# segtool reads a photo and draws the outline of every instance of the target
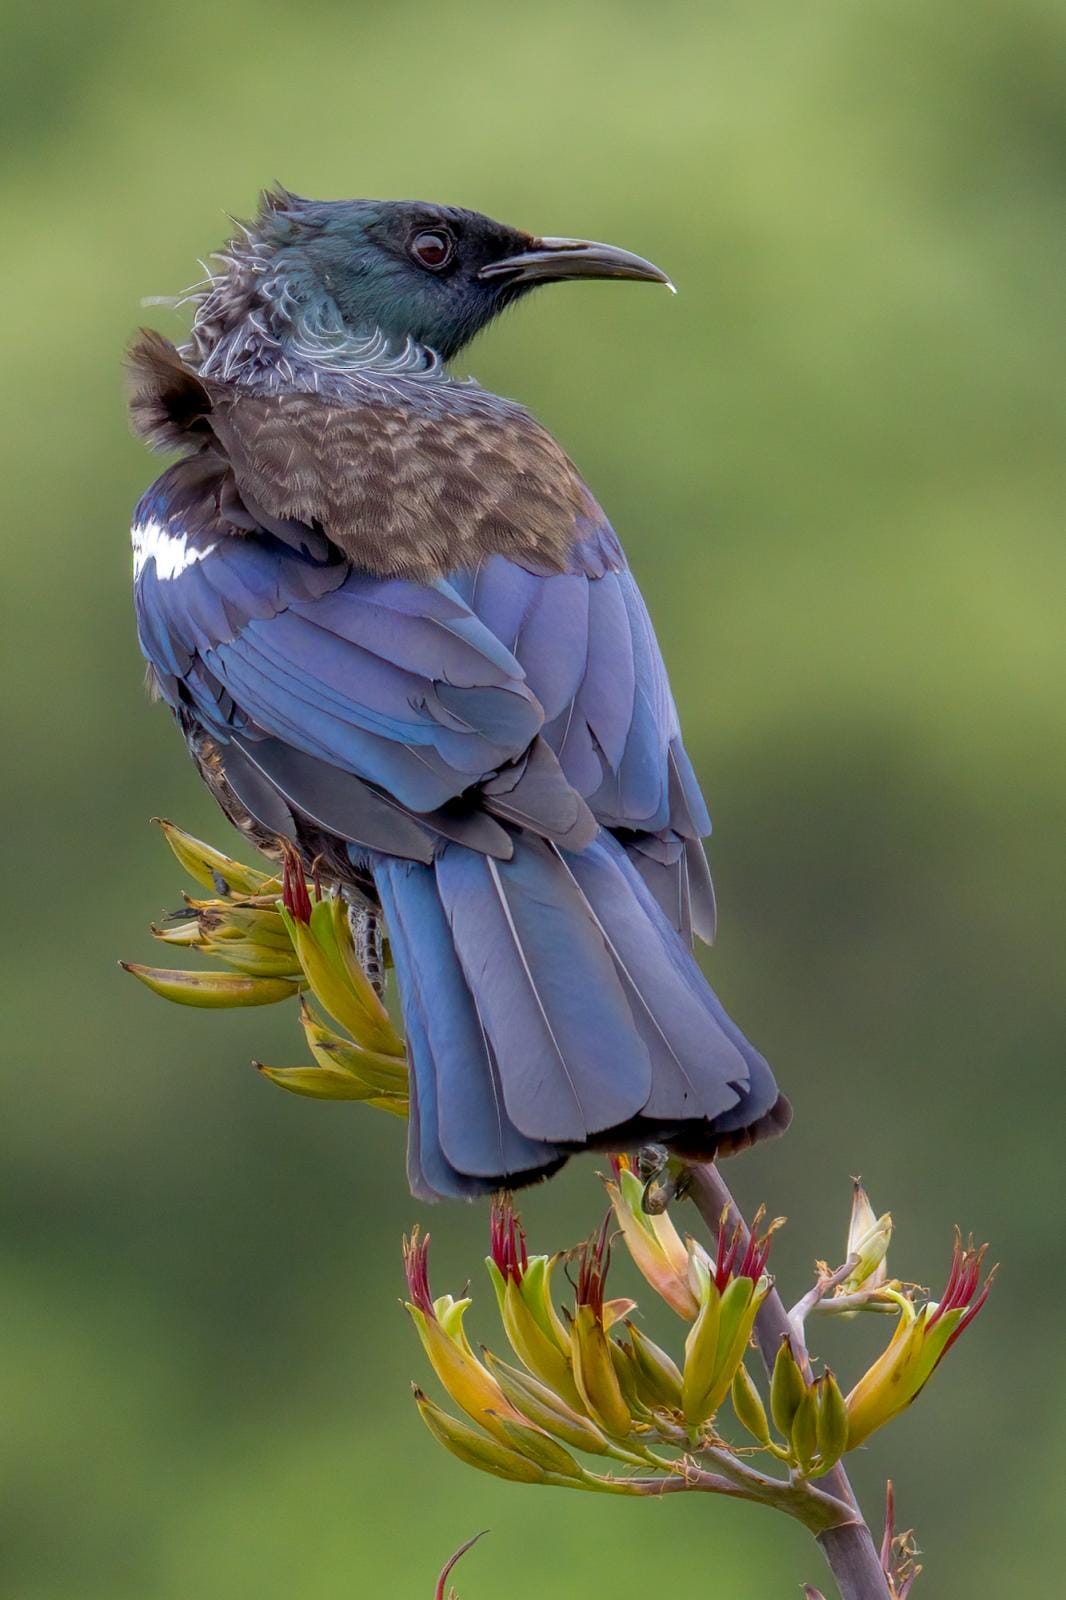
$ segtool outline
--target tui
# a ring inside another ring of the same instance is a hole
[[[544,1178],[584,1146],[620,1149],[657,1141],[686,1158],[731,1152],[788,1125],[789,1109],[766,1064],[725,1013],[691,955],[693,934],[712,939],[715,903],[701,840],[711,826],[681,738],[663,661],[640,594],[609,522],[562,448],[523,407],[450,375],[445,365],[500,312],[540,284],[587,277],[670,282],[648,260],[600,243],[532,236],[466,210],[417,202],[310,201],[277,187],[263,196],[257,217],[216,256],[221,269],[190,292],[196,317],[184,348],[143,330],[129,352],[132,424],[153,447],[181,453],[138,503],[132,531],[138,630],[152,689],[174,712],[202,775],[229,818],[268,855],[292,847],[348,899],[364,932],[384,921],[398,980],[412,1069],[408,1180],[423,1198],[472,1196]]]

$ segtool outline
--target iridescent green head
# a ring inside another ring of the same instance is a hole
[[[372,200],[312,201],[277,188],[264,195],[259,215],[247,239],[255,258],[260,294],[299,309],[300,319],[314,324],[339,319],[357,337],[380,331],[390,343],[410,339],[449,359],[505,307],[540,283],[587,277],[637,279],[669,284],[666,275],[648,261],[614,247],[568,238],[539,238],[472,211],[425,202]]]

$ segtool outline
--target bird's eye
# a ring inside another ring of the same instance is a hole
[[[421,266],[433,271],[440,271],[450,263],[455,252],[455,241],[451,233],[444,229],[426,229],[418,232],[412,239],[409,246],[410,253]]]

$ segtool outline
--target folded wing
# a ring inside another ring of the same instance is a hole
[[[186,479],[191,463],[177,463],[139,507],[133,536],[139,569],[136,593],[140,640],[163,695],[183,716],[192,716],[221,744],[230,781],[254,817],[260,814],[263,782],[304,815],[353,843],[427,861],[442,838],[452,837],[505,859],[511,855],[510,839],[493,815],[534,829],[553,841],[580,848],[596,831],[590,813],[539,736],[545,714],[516,659],[444,579],[431,584],[373,578],[352,570],[332,552],[297,547],[264,530],[247,539],[191,514]]]

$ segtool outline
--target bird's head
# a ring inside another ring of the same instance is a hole
[[[313,320],[316,313],[339,314],[345,329],[360,337],[378,330],[391,342],[412,339],[448,360],[509,304],[538,284],[580,278],[626,278],[670,284],[664,272],[640,257],[611,246],[567,238],[539,238],[468,210],[424,202],[367,200],[312,202],[276,188],[266,194],[248,240],[261,289]]]

